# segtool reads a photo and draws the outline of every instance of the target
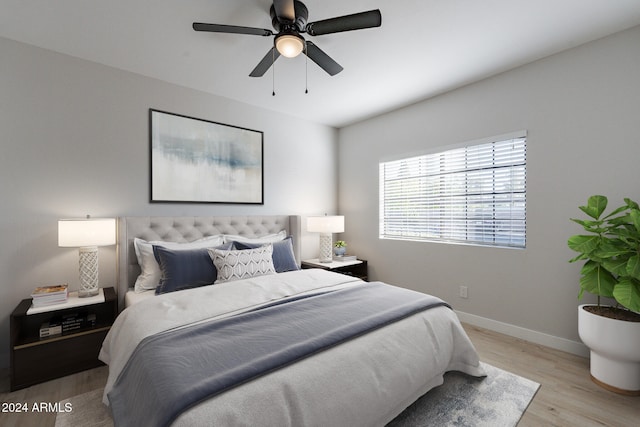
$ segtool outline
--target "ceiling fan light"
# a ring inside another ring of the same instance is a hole
[[[304,47],[304,39],[299,36],[291,34],[284,34],[276,37],[275,42],[275,46],[278,52],[282,55],[289,58],[293,58],[299,55],[303,51]]]

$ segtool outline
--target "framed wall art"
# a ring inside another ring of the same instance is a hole
[[[243,128],[191,117],[150,109],[150,184],[151,202],[212,203],[251,204],[263,204],[263,132]]]

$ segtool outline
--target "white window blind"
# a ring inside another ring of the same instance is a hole
[[[422,240],[524,248],[526,243],[526,133],[507,139],[477,144],[442,152],[380,163],[380,238]]]

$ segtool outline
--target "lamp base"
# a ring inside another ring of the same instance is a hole
[[[78,296],[79,298],[83,298],[95,296],[99,294],[99,288],[94,288],[96,289],[85,290],[87,289],[80,289],[78,292]]]
[[[90,247],[81,247],[79,250],[79,269],[80,287],[77,295],[81,298],[93,296],[97,295],[99,293],[98,280],[98,248],[94,246]]]
[[[332,233],[321,233],[319,243],[320,243],[319,250],[319,262],[324,263],[330,263],[333,261],[332,250]]]

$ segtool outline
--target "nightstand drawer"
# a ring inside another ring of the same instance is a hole
[[[103,365],[98,359],[98,355],[109,328],[105,327],[69,336],[62,336],[58,339],[54,338],[42,342],[42,344],[37,343],[20,346],[14,348],[11,386],[12,390],[26,387],[49,380]]]

